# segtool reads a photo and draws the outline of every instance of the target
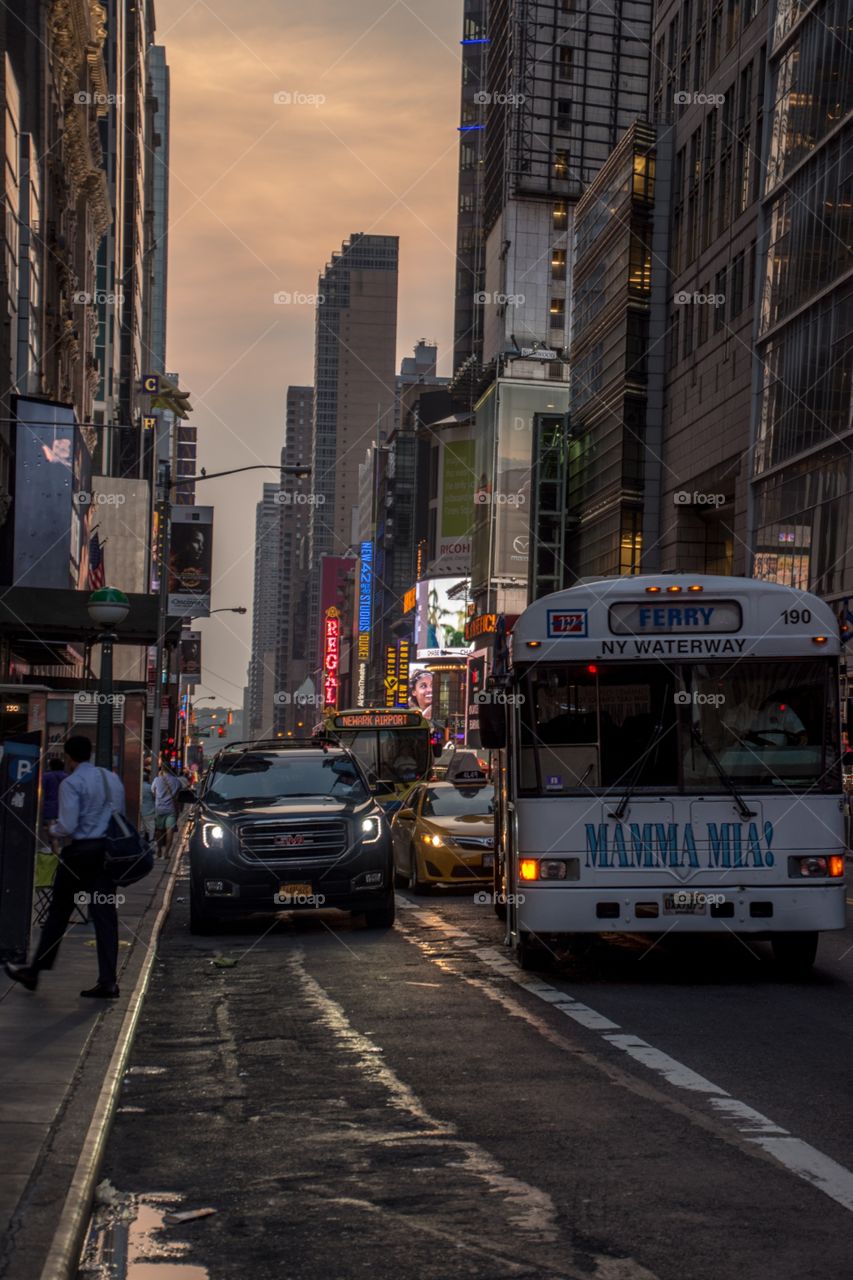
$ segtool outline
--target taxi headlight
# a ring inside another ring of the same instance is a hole
[[[424,843],[437,848],[443,846],[443,841],[441,836],[437,834],[422,834],[421,838]]]

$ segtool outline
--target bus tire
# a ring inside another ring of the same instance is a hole
[[[546,967],[548,956],[546,949],[540,944],[532,940],[532,936],[528,933],[519,933],[514,953],[517,964],[523,971],[538,970]]]
[[[772,936],[771,941],[776,966],[784,976],[794,978],[806,976],[812,969],[816,956],[819,938],[818,931],[780,933]]]

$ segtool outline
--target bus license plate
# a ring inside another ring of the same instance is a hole
[[[664,895],[664,913],[695,915],[705,914],[707,909],[707,894],[684,891],[680,891],[675,893]]]

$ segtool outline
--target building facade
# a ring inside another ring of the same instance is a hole
[[[655,14],[653,73],[650,95],[654,122],[670,129],[673,154],[669,262],[671,296],[663,425],[662,512],[660,535],[661,568],[701,572],[749,573],[748,490],[758,227],[767,53],[768,4],[696,5],[687,0],[659,4]]]
[[[482,174],[484,130],[484,108],[486,104],[486,71],[488,48],[486,0],[464,0],[461,58],[462,68],[461,85],[459,161],[457,200],[456,265],[454,288],[454,334],[453,367],[455,373],[469,361],[482,362],[483,268]]]
[[[668,130],[660,141],[653,127],[639,120],[626,133],[577,206],[571,361],[571,410],[567,457],[566,572],[560,587],[588,576],[629,574],[656,567],[661,473],[660,421],[664,367],[664,328],[668,311],[664,260],[669,210],[667,183],[669,173]]]
[[[277,673],[276,669],[278,638],[281,613],[279,600],[280,582],[281,507],[279,501],[280,485],[267,483],[263,487],[263,495],[256,508],[252,644],[248,676],[249,693],[247,734],[250,738],[271,737],[274,732],[274,711]]]
[[[773,7],[768,54],[768,148],[762,196],[762,233],[757,325],[757,364],[752,477],[755,576],[814,591],[836,604],[853,596],[853,553],[850,548],[853,478],[851,380],[853,373],[853,240],[850,221],[853,204],[853,57],[849,37],[849,8],[839,0],[811,4],[779,0]]]
[[[281,549],[279,569],[280,575],[280,614],[276,666],[276,691],[287,696],[279,698],[274,708],[274,727],[277,734],[295,731],[302,716],[295,696],[304,686],[312,667],[307,654],[307,622],[309,573],[309,550],[311,482],[284,477],[280,491]],[[282,465],[297,465],[310,459],[313,412],[313,388],[309,386],[289,386],[286,391],[285,414],[285,437],[281,457]]]
[[[308,647],[316,653],[320,613],[320,568],[323,555],[344,556],[353,544],[359,497],[359,466],[366,448],[394,428],[396,395],[395,378],[398,269],[398,237],[354,234],[332,256],[319,280],[315,327],[315,372],[311,456],[310,561],[312,574],[310,620],[313,634]]]

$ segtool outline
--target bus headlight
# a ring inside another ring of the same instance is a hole
[[[790,877],[803,878],[838,878],[843,877],[845,869],[845,861],[843,855],[811,855],[800,857],[788,857],[788,873]]]
[[[361,826],[361,843],[366,844],[374,843],[379,840],[381,833],[381,820],[376,816],[363,818]]]
[[[580,864],[578,859],[545,858],[540,860],[528,859],[522,860],[520,864],[520,879],[525,880],[564,880],[577,881],[580,877]]]

